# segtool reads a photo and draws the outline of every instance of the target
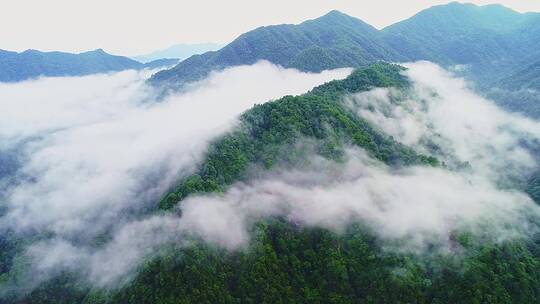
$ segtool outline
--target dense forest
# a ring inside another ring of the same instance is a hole
[[[74,273],[61,273],[52,280],[44,283],[22,298],[13,295],[5,301],[9,303],[278,303],[537,303],[540,299],[540,234],[530,238],[494,243],[464,231],[455,231],[451,240],[452,254],[442,254],[435,248],[421,254],[389,251],[373,231],[359,223],[349,226],[342,234],[320,228],[304,227],[278,217],[261,221],[252,228],[253,239],[248,248],[231,252],[195,239],[190,246],[180,248],[172,243],[144,264],[133,281],[118,289],[109,290],[89,287]],[[288,96],[254,107],[242,115],[240,126],[212,143],[196,174],[186,177],[149,212],[179,212],[176,208],[186,198],[197,193],[224,192],[233,183],[250,178],[254,168],[269,170],[281,166],[299,166],[312,153],[337,162],[342,161],[346,146],[355,146],[365,149],[370,156],[395,168],[413,165],[444,167],[436,158],[419,154],[412,149],[399,143],[351,111],[341,100],[344,95],[368,90],[375,87],[396,87],[406,90],[409,84],[401,66],[379,63],[353,72],[348,78],[322,85],[301,96]],[[533,178],[530,189],[536,191],[538,180]],[[8,280],[11,273],[5,272],[2,279]]]
[[[400,74],[401,66],[382,63],[372,65],[369,69],[359,69],[343,81],[333,81],[318,87],[303,96],[287,96],[275,101],[256,106],[241,116],[243,124],[237,131],[226,136],[211,147],[206,160],[198,173],[185,179],[175,191],[169,194],[161,203],[162,208],[166,208],[190,194],[196,192],[221,191],[224,187],[240,179],[249,166],[257,165],[268,169],[277,163],[287,163],[292,164],[306,157],[305,148],[298,145],[299,140],[313,139],[317,142],[316,153],[332,159],[339,159],[345,144],[352,144],[366,149],[373,157],[393,165],[424,164],[436,165],[438,162],[435,158],[416,154],[413,150],[395,141],[358,116],[354,114],[338,101],[345,95],[368,90],[375,87],[407,87],[407,79]]]
[[[330,68],[356,66],[361,66],[381,60],[400,62],[428,60],[447,67],[458,66],[462,68],[461,73],[474,80],[487,85],[508,77],[522,70],[528,70],[540,59],[534,50],[538,48],[538,34],[540,30],[540,18],[538,13],[520,13],[499,5],[478,6],[468,3],[453,2],[448,4],[431,7],[407,19],[378,30],[358,19],[337,11],[333,11],[321,17],[295,25],[282,25],[261,27],[243,34],[220,50],[190,57],[173,68],[159,72],[152,77],[151,83],[166,85],[171,83],[177,85],[202,78],[211,71],[237,65],[252,64],[259,60],[265,60],[287,67],[292,67],[304,71],[319,71]]]
[[[261,27],[243,34],[220,50],[193,56],[181,62],[173,68],[156,73],[149,82],[156,86],[176,90],[187,83],[204,78],[212,71],[240,65],[253,64],[261,59],[283,66],[311,72],[340,67],[361,67],[382,60],[394,62],[408,62],[427,60],[443,66],[468,79],[484,95],[494,100],[505,109],[536,118],[540,117],[537,105],[540,54],[536,51],[539,47],[537,38],[540,32],[540,13],[520,13],[500,5],[479,6],[468,3],[453,2],[428,8],[409,18],[378,30],[358,19],[337,11],[333,11],[321,17],[295,25],[281,25]]]

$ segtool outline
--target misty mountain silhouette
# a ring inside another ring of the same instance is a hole
[[[431,7],[405,20],[379,30],[360,20],[335,10],[321,17],[295,25],[280,25],[261,27],[243,34],[220,50],[190,57],[171,69],[159,72],[152,77],[151,82],[155,84],[174,86],[203,78],[211,71],[238,65],[251,64],[259,60],[267,60],[276,64],[301,70],[314,72],[332,68],[352,66],[362,66],[380,60],[398,62],[420,60],[429,60],[446,66],[455,65],[467,65],[468,75],[475,79],[486,82],[495,80],[507,74],[518,65],[539,59],[540,36],[540,14],[534,13],[522,14],[500,5],[479,6],[454,2],[449,4]]]
[[[95,50],[77,54],[61,52],[43,52],[36,50],[27,50],[21,53],[3,50],[0,50],[0,82],[14,82],[34,78],[41,76],[79,76],[99,73],[114,72],[129,69],[133,69],[154,68],[164,66],[169,66],[174,64],[178,61],[174,59],[166,59],[143,64],[139,62],[123,56],[117,56],[106,53],[103,49],[97,49]]]

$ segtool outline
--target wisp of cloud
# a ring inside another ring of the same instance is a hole
[[[278,168],[247,182],[234,184],[226,193],[190,196],[179,204],[180,211],[121,221],[113,230],[108,225],[132,204],[131,199],[145,197],[139,194],[141,189],[158,189],[159,194],[164,187],[142,188],[139,178],[128,178],[129,183],[121,185],[125,192],[115,193],[116,185],[105,195],[96,194],[101,204],[94,217],[89,217],[78,208],[69,209],[76,223],[64,222],[65,217],[56,215],[29,225],[43,225],[55,232],[55,236],[32,244],[25,253],[33,262],[34,276],[45,278],[59,269],[67,269],[79,272],[90,282],[101,287],[111,287],[128,280],[138,265],[165,244],[172,242],[181,246],[187,241],[196,238],[229,250],[244,248],[249,244],[251,229],[256,222],[273,217],[280,217],[298,225],[324,228],[339,232],[352,223],[362,223],[387,245],[387,249],[421,253],[435,245],[443,252],[453,253],[453,235],[466,230],[494,243],[528,236],[538,228],[530,225],[528,219],[534,217],[540,218],[540,208],[525,194],[501,182],[515,177],[536,167],[536,160],[522,143],[532,143],[540,137],[540,125],[533,121],[505,112],[468,90],[465,82],[430,63],[409,64],[407,74],[413,84],[410,90],[378,89],[346,98],[345,102],[357,113],[398,140],[422,152],[434,154],[446,162],[447,166],[392,168],[371,158],[359,148],[349,148],[344,163],[336,163],[314,155],[302,169]],[[217,134],[216,128],[229,122],[241,109],[222,118],[220,122],[201,129],[196,123],[211,121],[204,108],[211,106],[221,110],[222,92],[218,94],[207,88],[218,83],[228,83],[234,92],[244,87],[226,73],[245,73],[254,67],[243,67],[215,75],[197,90],[175,98],[176,102],[189,104],[190,96],[206,96],[216,98],[215,103],[204,103],[200,110],[182,114],[172,106],[173,99],[152,107],[141,101],[135,111],[145,113],[135,117],[132,123],[119,125],[107,119],[105,127],[93,127],[89,134],[97,133],[95,141],[109,145],[114,140],[128,136],[119,148],[122,160],[109,160],[103,156],[106,166],[116,166],[106,161],[133,164],[147,159],[146,165],[118,171],[123,181],[134,172],[136,176],[160,176],[165,185],[191,168],[204,150],[205,142]],[[112,231],[109,241],[99,246],[75,238],[87,224],[86,220],[96,221]],[[165,124],[139,139],[140,133],[146,134],[143,126],[128,134],[122,132],[105,143],[97,139],[126,125],[136,125],[153,111],[158,111],[152,122]],[[38,145],[31,144],[33,155],[57,155],[71,159],[54,150],[55,144],[43,145],[43,140],[38,140]],[[167,121],[184,118],[187,138],[169,135],[174,124]],[[25,217],[12,207],[6,218],[25,224]],[[82,167],[92,176],[101,166],[84,166],[85,162],[78,158]],[[280,75],[291,73],[267,65],[266,68]],[[123,149],[126,145],[136,150],[137,160]],[[70,131],[69,127],[53,133],[47,140]],[[155,131],[166,133],[164,141],[155,138]],[[193,141],[194,134],[201,135],[207,140]],[[182,166],[171,165],[172,160],[183,160]],[[113,194],[119,195],[114,203],[106,199]],[[166,174],[153,171],[157,163]],[[34,169],[40,161],[28,162]],[[117,179],[111,178],[102,183],[106,185]],[[115,206],[114,212],[108,214],[107,209]],[[302,79],[316,75],[298,75]],[[72,196],[84,198],[88,193]],[[175,149],[180,142],[184,148]],[[145,143],[146,147],[133,147]]]
[[[140,210],[156,202],[173,183],[193,170],[205,152],[208,142],[231,129],[238,115],[253,105],[286,95],[303,93],[315,86],[334,79],[345,78],[351,69],[342,69],[314,74],[278,67],[264,61],[251,66],[241,66],[214,73],[204,80],[192,85],[189,91],[158,100],[153,89],[144,83],[150,72],[128,71],[112,74],[77,77],[44,78],[15,84],[0,84],[0,151],[15,150],[18,168],[13,175],[1,177],[1,194],[4,213],[0,220],[2,231],[9,229],[20,235],[46,235],[53,236],[39,262],[45,265],[56,258],[66,265],[76,258],[69,249],[95,245],[96,238],[107,232],[128,227],[132,217],[136,217]],[[39,243],[30,248],[39,248]]]
[[[381,88],[351,96],[347,101],[350,107],[357,113],[399,141],[416,149],[421,153],[432,154],[444,161],[451,168],[455,169],[461,167],[498,181],[508,181],[525,176],[538,167],[537,160],[531,147],[538,147],[540,136],[540,123],[516,114],[509,113],[499,108],[491,101],[480,96],[470,89],[464,79],[455,77],[449,72],[430,62],[419,62],[405,65],[409,69],[404,73],[413,81],[411,89],[406,92]]]

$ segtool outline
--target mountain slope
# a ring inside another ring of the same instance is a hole
[[[446,5],[436,6],[425,10],[408,19],[390,26],[380,31],[359,20],[336,11],[331,12],[317,19],[308,21],[298,25],[282,25],[262,27],[244,34],[220,50],[190,57],[172,69],[159,72],[151,79],[152,83],[175,87],[191,81],[201,79],[211,71],[242,64],[251,64],[259,60],[265,60],[287,67],[293,67],[305,71],[319,71],[325,69],[350,66],[356,67],[380,60],[399,62],[422,60],[429,60],[445,66],[463,65],[467,66],[466,75],[485,84],[507,75],[526,58],[539,54],[536,50],[540,45],[537,38],[540,33],[540,14],[531,13],[523,14],[499,5],[479,6],[454,2]]]
[[[32,292],[20,303],[71,303],[163,303],[174,302],[197,303],[266,303],[289,302],[344,303],[362,302],[377,303],[513,303],[535,303],[540,297],[540,242],[506,242],[489,245],[468,235],[456,234],[451,241],[456,248],[464,248],[468,252],[462,259],[435,255],[434,266],[422,260],[426,257],[390,251],[384,248],[371,231],[362,225],[353,225],[341,234],[324,229],[299,226],[279,218],[257,223],[251,246],[245,250],[229,252],[195,240],[187,248],[169,247],[159,256],[146,263],[133,282],[118,290],[110,291],[85,287],[69,274],[61,274]],[[242,115],[241,124],[237,129],[213,143],[197,174],[186,178],[160,203],[161,209],[168,209],[188,196],[200,192],[223,192],[234,182],[246,180],[251,166],[270,169],[282,164],[289,168],[301,164],[309,150],[297,143],[302,139],[312,143],[313,151],[323,157],[340,161],[345,145],[361,146],[372,156],[394,167],[422,164],[438,166],[437,160],[419,155],[409,148],[398,143],[350,111],[342,101],[344,95],[366,91],[374,87],[392,87],[403,88],[409,85],[399,65],[377,64],[357,71],[344,80],[330,82],[300,96],[288,96],[253,108]]]
[[[182,60],[194,55],[204,53],[208,51],[216,50],[222,47],[222,45],[215,43],[202,43],[198,44],[179,44],[171,46],[165,49],[156,51],[148,54],[131,57],[135,60],[145,63],[156,60],[169,58],[172,59]]]
[[[213,70],[218,70],[235,65],[252,64],[260,60],[266,60],[287,67],[297,68],[304,71],[319,71],[339,67],[364,65],[379,60],[397,60],[401,58],[398,54],[388,48],[376,29],[358,19],[350,17],[337,11],[333,11],[315,20],[306,21],[298,25],[281,25],[262,27],[243,34],[232,42],[218,51],[192,56],[172,69],[157,73],[152,77],[151,82],[156,83],[180,84],[200,79]]]
[[[458,65],[466,65],[468,70],[466,75],[483,84],[487,84],[515,73],[534,62],[540,60],[540,43],[537,38],[540,33],[540,13],[519,13],[501,5],[493,5],[477,6],[473,4],[463,4],[454,2],[449,4],[436,6],[427,9],[406,20],[390,25],[382,30],[385,41],[396,51],[402,54],[411,60],[429,60],[445,66]]]
[[[522,18],[524,20],[520,23],[519,27],[514,30],[509,37],[515,48],[521,49],[524,55],[520,60],[517,66],[524,68],[531,63],[540,61],[540,41],[538,38],[540,35],[540,13],[525,13]]]
[[[524,68],[517,71],[513,73],[509,76],[496,82],[495,85],[498,87],[510,90],[517,90],[528,89],[540,91],[540,61],[528,65]]]
[[[540,62],[535,63],[526,65],[526,66],[508,74],[502,78],[487,84],[482,89],[487,97],[495,101],[500,105],[510,111],[517,112],[536,119],[540,118]]]
[[[386,41],[397,51],[404,54],[412,60],[429,60],[445,65],[468,65],[471,74],[480,80],[490,80],[495,79],[502,73],[506,72],[510,69],[530,51],[524,47],[516,47],[513,37],[515,31],[521,28],[528,19],[527,15],[521,14],[499,5],[477,6],[470,4],[451,3],[451,4],[429,8],[406,20],[387,27],[383,31]],[[521,45],[526,42],[520,40]]]
[[[164,58],[166,59],[158,59],[144,63],[143,67],[145,68],[152,69],[164,67],[170,67],[175,65],[179,62],[178,61],[177,59],[168,59]]]
[[[405,78],[400,75],[401,67],[382,63],[373,65],[368,69],[356,71],[344,81],[334,81],[313,89],[310,93],[297,97],[287,96],[275,101],[256,106],[244,114],[241,119],[244,125],[237,132],[230,134],[214,144],[199,172],[187,178],[159,204],[162,209],[169,209],[178,201],[195,192],[223,190],[232,183],[242,178],[251,165],[270,168],[281,162],[293,163],[305,155],[303,146],[296,146],[297,141],[313,140],[318,141],[317,152],[329,158],[336,158],[343,154],[343,145],[348,144],[360,146],[367,150],[372,157],[393,165],[428,164],[438,164],[436,159],[417,154],[407,147],[398,143],[373,127],[367,122],[351,113],[344,105],[337,102],[344,95],[368,90],[374,87],[403,87],[407,85]]]
[[[154,68],[173,65],[176,61],[174,60],[163,60],[151,62],[144,64],[126,57],[112,55],[107,53],[101,49],[77,54],[58,52],[42,52],[35,50],[28,50],[20,53],[2,50],[0,50],[0,82],[15,82],[42,76],[79,76],[100,73],[113,72],[132,69]]]
[[[112,295],[92,294],[105,303],[137,303],[181,298],[188,302],[260,303],[297,302],[338,303],[480,303],[492,301],[496,303],[534,303],[540,299],[540,239],[489,244],[466,234],[454,236],[455,246],[468,250],[465,258],[458,258],[439,256],[426,263],[427,257],[385,251],[372,232],[361,225],[353,225],[343,233],[335,233],[322,229],[299,226],[279,218],[260,223],[257,227],[252,246],[247,250],[231,253],[203,244],[199,244],[187,250],[172,248],[164,257],[156,258],[145,267],[132,284]],[[362,147],[372,156],[392,166],[405,166],[413,164],[438,165],[438,160],[421,156],[382,133],[361,118],[350,113],[341,101],[344,95],[365,91],[375,87],[389,87],[406,88],[408,84],[399,66],[380,63],[355,72],[345,80],[331,82],[316,88],[307,94],[295,97],[288,96],[253,108],[243,114],[240,128],[214,143],[196,174],[185,179],[159,205],[166,210],[195,193],[224,192],[231,183],[238,181],[249,182],[249,168],[253,166],[270,169],[280,165],[290,168],[302,162],[306,149],[298,144],[299,140],[311,139],[318,143],[314,149],[318,154],[331,159],[339,159],[346,144]]]

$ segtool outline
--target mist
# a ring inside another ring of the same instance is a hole
[[[539,231],[529,220],[540,218],[540,207],[514,185],[539,166],[531,150],[540,137],[540,123],[503,111],[468,88],[468,83],[430,62],[408,64],[405,74],[412,82],[408,90],[378,89],[346,97],[343,101],[356,113],[396,139],[422,153],[434,155],[445,163],[441,166],[392,168],[374,159],[359,147],[348,147],[343,162],[334,162],[313,154],[302,168],[277,167],[271,171],[256,174],[257,178],[231,186],[225,193],[190,196],[181,202],[173,212],[118,220],[119,215],[153,201],[174,181],[192,171],[201,159],[209,140],[234,127],[234,117],[253,104],[285,94],[296,94],[324,81],[345,76],[349,70],[309,74],[277,68],[266,63],[232,69],[213,75],[184,95],[174,96],[158,104],[148,102],[151,98],[125,99],[127,113],[117,115],[116,111],[91,115],[92,122],[70,126],[39,124],[39,138],[25,149],[28,160],[20,171],[21,176],[33,176],[30,180],[24,179],[8,191],[9,210],[2,220],[20,230],[43,228],[55,233],[51,238],[32,243],[24,253],[31,260],[33,279],[39,282],[64,269],[74,271],[94,286],[112,288],[130,280],[144,260],[157,254],[165,243],[188,247],[194,239],[228,250],[249,250],[254,223],[277,216],[302,227],[321,227],[340,233],[353,223],[360,223],[372,232],[388,250],[417,254],[436,249],[439,254],[458,254],[453,236],[462,232],[470,233],[486,242],[498,243],[527,237]],[[97,236],[103,230],[111,231],[111,236],[103,245],[95,246],[91,240],[81,241],[81,235]],[[128,80],[127,88],[152,97],[151,89]],[[5,136],[11,139],[36,131],[21,128]],[[140,77],[127,73],[103,77]]]
[[[96,238],[112,231],[126,229],[131,221],[148,208],[152,208],[172,184],[193,171],[204,154],[209,141],[234,127],[240,114],[255,104],[291,94],[301,94],[322,83],[346,77],[352,70],[342,69],[313,74],[277,67],[265,61],[251,66],[240,66],[212,74],[205,80],[192,84],[187,92],[159,99],[153,89],[144,83],[151,72],[124,71],[119,73],[78,77],[45,78],[14,84],[0,84],[0,151],[13,153],[17,168],[14,173],[0,178],[0,193],[3,209],[0,225],[3,231],[13,231],[18,236],[48,235],[51,242],[41,257],[40,264],[46,264],[55,257],[66,265],[83,254],[70,255],[71,249],[90,248],[97,244]],[[40,246],[30,244],[29,252]]]
[[[455,242],[455,236],[461,233],[469,233],[482,242],[497,243],[527,238],[538,231],[538,227],[530,224],[530,219],[540,219],[540,208],[525,194],[515,190],[500,189],[488,179],[481,176],[452,172],[443,168],[413,167],[395,170],[371,158],[362,150],[352,148],[347,151],[346,162],[338,163],[314,156],[304,168],[291,170],[283,167],[264,174],[256,180],[234,184],[225,194],[196,195],[183,200],[174,212],[133,221],[117,230],[109,243],[98,249],[71,245],[58,239],[35,243],[28,252],[36,266],[35,274],[43,273],[48,274],[59,269],[68,269],[82,272],[91,283],[97,286],[110,288],[129,281],[136,273],[136,267],[146,259],[158,255],[163,245],[172,243],[179,247],[190,246],[194,240],[201,240],[210,245],[232,251],[249,251],[254,225],[262,220],[273,218],[282,218],[299,227],[321,227],[341,234],[353,223],[360,223],[380,239],[385,250],[410,254],[445,254],[460,255],[462,248]]]

